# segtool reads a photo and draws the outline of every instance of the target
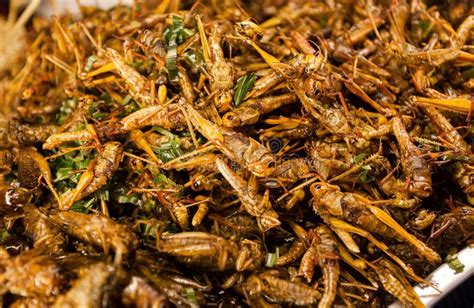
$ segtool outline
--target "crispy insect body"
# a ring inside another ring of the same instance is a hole
[[[434,125],[435,129],[450,143],[454,146],[456,151],[463,155],[471,155],[471,148],[460,134],[452,125],[446,117],[439,111],[431,107],[422,108]],[[458,184],[467,195],[467,199],[470,204],[474,204],[474,190],[473,186],[474,182],[474,174],[471,159],[467,162],[462,162],[456,161],[454,163],[452,175]]]
[[[283,94],[283,95],[259,98],[255,99],[250,99],[246,101],[238,108],[225,114],[223,118],[223,125],[227,127],[234,127],[238,126],[255,124],[259,119],[261,115],[269,113],[278,108],[284,105],[294,103],[297,101],[297,97],[294,93]]]
[[[246,95],[245,99],[249,99],[252,98],[257,97],[265,93],[277,85],[285,80],[285,76],[279,72],[273,69],[270,73],[260,78],[255,82],[253,87],[251,91]]]
[[[290,247],[288,251],[284,254],[279,256],[278,260],[276,261],[276,265],[281,266],[287,265],[292,263],[302,256],[306,250],[306,246],[304,242],[303,241],[299,239],[295,239],[295,240]]]
[[[203,202],[198,205],[198,208],[196,212],[193,217],[192,222],[191,222],[193,226],[197,226],[201,224],[202,221],[207,214],[209,210],[209,203],[207,202]],[[203,201],[207,198],[204,196],[200,195],[195,198],[196,201]]]
[[[97,132],[100,141],[106,141],[122,135],[127,132],[149,126],[159,126],[168,129],[182,130],[186,126],[183,116],[174,103],[166,106],[158,105],[143,108],[123,118],[118,122],[112,122],[94,127]],[[64,143],[76,141],[83,142],[93,141],[94,137],[89,130],[84,129],[78,131],[53,134],[47,139],[43,145],[43,149],[52,149],[57,147]]]
[[[324,140],[318,140],[318,141],[307,144],[307,149],[312,158],[311,162],[312,164],[311,169],[315,170],[324,180],[331,178],[351,168],[353,160],[353,156],[348,147],[347,144],[339,142],[332,142]]]
[[[45,250],[52,254],[57,254],[63,252],[66,242],[65,238],[58,227],[50,222],[45,215],[35,206],[30,204],[23,207],[23,211],[24,215],[23,219],[24,233],[32,240],[34,249],[35,248],[47,249]]]
[[[48,163],[44,157],[38,152],[33,148],[20,149],[19,162],[21,165],[19,172],[22,172],[19,176],[24,183],[29,182],[27,187],[32,188],[30,180],[26,180],[25,178],[35,176],[39,184],[39,178],[45,179],[46,185],[61,206],[61,201],[52,183],[52,176],[50,168]]]
[[[154,289],[146,280],[142,278],[137,276],[133,276],[130,282],[123,291],[122,302],[129,305],[133,305],[136,307],[143,308],[148,307],[153,308],[157,308],[166,307],[168,303],[166,296],[165,296],[157,290]]]
[[[54,307],[71,307],[101,307],[110,305],[119,299],[117,289],[124,285],[126,277],[125,273],[121,270],[105,263],[101,262],[89,266],[88,268],[82,269],[80,276],[73,284],[72,288],[64,294],[59,296],[54,303]]]
[[[265,230],[275,227],[281,224],[278,218],[278,214],[273,209],[266,193],[264,196],[258,194],[256,190],[256,183],[255,179],[248,183],[234,172],[221,158],[216,158],[216,165],[218,169],[224,177],[234,189],[242,204],[246,211],[251,215],[257,218],[260,229]]]
[[[304,91],[295,88],[295,92],[305,108],[312,115],[326,128],[335,134],[343,136],[349,136],[352,134],[352,130],[342,110],[337,109],[326,106],[320,102],[312,98],[308,97]]]
[[[187,105],[187,111],[195,127],[224,154],[232,160],[238,163],[258,177],[263,177],[267,176],[273,172],[274,159],[272,154],[261,144],[252,138],[228,128],[223,127],[219,127],[204,118],[195,110],[191,106]]]
[[[166,106],[157,105],[143,108],[123,118],[120,122],[123,126],[124,130],[128,131],[142,128],[146,126],[158,126],[162,127],[166,129],[175,129],[180,130],[186,125],[181,112],[177,112],[177,105],[173,104],[170,104]]]
[[[340,271],[339,264],[339,254],[336,240],[330,229],[323,225],[322,225],[310,231],[310,237],[313,237],[311,244],[307,251],[302,258],[299,270],[299,274],[305,276],[309,283],[313,277],[315,264],[318,264],[322,270],[323,274],[325,289],[322,297],[318,305],[321,308],[325,307],[326,308],[331,307],[336,295]]]
[[[316,289],[299,282],[293,282],[282,279],[270,273],[261,273],[263,274],[249,276],[244,283],[244,287],[252,298],[263,294],[276,303],[286,303],[298,305],[309,305],[317,303],[321,295]]]
[[[370,205],[363,201],[357,194],[341,192],[339,189],[334,189],[328,188],[316,189],[313,185],[311,189],[314,196],[313,205],[314,210],[322,216],[331,216],[339,218],[359,226],[367,231],[398,240],[408,242],[416,249],[418,254],[430,262],[436,263],[440,261],[439,255],[412,235],[407,232],[386,213],[381,210]]]
[[[295,159],[286,160],[276,166],[274,171],[270,177],[277,180],[270,179],[265,183],[267,187],[271,188],[275,188],[279,186],[279,182],[286,184],[290,184],[294,183],[310,173],[311,169],[311,166],[309,166],[305,159],[299,158],[293,158]]]
[[[467,206],[463,206],[450,213],[447,213],[440,216],[435,220],[432,226],[432,232],[430,238],[433,242],[434,246],[443,249],[448,249],[452,247],[456,247],[459,242],[466,238],[471,238],[474,233],[474,208]]]
[[[15,257],[10,257],[4,249],[0,247],[0,266],[5,269],[0,275],[0,293],[3,294],[7,292],[18,295],[28,297],[28,296],[35,297],[50,296],[58,294],[61,283],[60,270],[56,263],[48,256],[42,255],[40,250],[31,250]]]
[[[130,136],[133,141],[137,146],[137,147],[141,149],[154,161],[158,163],[162,163],[161,162],[156,155],[150,145],[147,141],[142,131],[138,130],[133,130],[130,132]]]
[[[122,56],[115,50],[111,48],[106,48],[105,53],[106,57],[113,63],[115,68],[119,74],[125,81],[127,85],[127,89],[133,98],[143,107],[153,105],[155,100],[149,93],[147,89],[147,82],[146,78],[141,75],[132,68],[127,64],[125,62]]]
[[[115,259],[116,263],[120,263],[123,255],[128,256],[138,244],[136,237],[132,231],[127,227],[114,221],[110,218],[103,215],[89,214],[85,214],[77,212],[60,212],[56,214],[49,215],[49,218],[65,232],[70,235],[88,243],[101,248],[107,253],[111,247],[115,254]]]
[[[413,288],[403,275],[399,268],[398,268],[388,260],[382,258],[374,262],[368,263],[368,264],[376,273],[380,282],[381,282],[383,287],[391,294],[402,302],[402,304],[409,306],[418,307],[424,307],[424,305],[417,294],[413,289]]]
[[[211,33],[209,39],[209,50],[210,62],[205,61],[208,68],[209,66],[209,72],[212,77],[211,90],[217,92],[216,106],[221,112],[229,109],[233,99],[232,97],[233,93],[232,87],[234,86],[232,64],[225,60],[221,44],[222,36],[220,28],[215,22],[211,26]]]
[[[16,210],[29,202],[32,196],[28,190],[22,188],[18,188],[14,187],[1,185],[0,188],[0,212],[5,213],[12,211],[16,211]]]
[[[264,260],[263,247],[259,241],[252,241],[247,239],[243,239],[239,244],[240,249],[237,258],[235,262],[235,267],[237,272],[241,272],[247,270],[253,270],[257,269]]]
[[[196,100],[196,96],[191,79],[189,77],[185,69],[181,67],[178,68],[179,72],[178,74],[179,78],[178,81],[181,88],[183,92],[183,96],[186,100],[189,103],[193,104]]]
[[[217,262],[217,266],[218,270],[222,271],[232,265],[232,260],[236,260],[238,253],[238,245],[219,236],[203,232],[182,232],[182,233],[162,235],[159,241],[157,241],[157,249],[161,252],[177,257],[188,258],[187,262],[199,264],[200,259],[210,258],[213,262]]]
[[[117,169],[122,158],[123,150],[122,145],[117,142],[109,142],[104,145],[104,149],[95,160],[91,162],[92,170],[86,171],[80,179],[77,187],[73,190],[63,194],[61,199],[62,209],[69,209],[73,204],[75,202],[80,200],[96,191],[108,183]]]
[[[60,127],[56,125],[32,125],[15,123],[11,126],[13,126],[12,130],[19,144],[23,146],[29,146],[38,144],[42,143],[47,140],[49,136],[59,132],[60,131]]]
[[[395,117],[393,120],[393,130],[400,147],[401,157],[403,169],[408,182],[408,188],[410,192],[419,197],[426,197],[430,195],[432,191],[432,187],[431,170],[429,165],[418,148],[412,143],[403,123],[399,117]]]
[[[54,134],[47,138],[47,139],[43,144],[43,149],[48,150],[52,149],[58,146],[63,143],[75,141],[81,142],[94,140],[92,135],[88,130],[84,129],[85,130],[81,130],[72,132],[67,132]]]
[[[169,194],[157,193],[156,195],[158,199],[170,212],[172,216],[173,220],[175,220],[178,224],[182,230],[187,230],[189,223],[189,212],[187,207],[186,207],[178,201],[176,199],[173,195]]]

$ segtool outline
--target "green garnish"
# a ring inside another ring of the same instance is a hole
[[[193,304],[197,304],[198,303],[196,297],[195,290],[192,288],[187,288],[185,289],[186,293],[186,296],[188,300],[189,301],[193,303]]]
[[[96,198],[91,198],[87,200],[81,200],[74,203],[70,209],[72,211],[84,213],[88,213],[92,208],[97,200]]]
[[[364,160],[367,155],[366,153],[361,153],[357,155],[353,158],[354,163],[358,164],[362,162]]]
[[[97,61],[97,56],[95,55],[93,55],[87,58],[86,63],[84,68],[84,72],[88,73],[92,68],[94,63]]]
[[[184,28],[184,22],[182,17],[174,14],[171,27],[167,28],[164,33],[164,38],[167,45],[166,63],[166,67],[168,71],[168,76],[170,81],[176,81],[178,77],[177,62],[177,46],[183,43],[189,36],[193,34],[193,31],[188,29]]]
[[[57,124],[64,124],[65,120],[69,117],[76,108],[77,106],[77,99],[78,98],[74,97],[73,98],[67,99],[63,101],[59,111],[56,115],[56,120]]]
[[[168,76],[170,81],[176,81],[178,77],[177,62],[177,45],[175,44],[170,44],[166,56],[166,67],[168,71]]]
[[[266,260],[266,267],[274,267],[276,263],[279,258],[279,247],[277,247],[275,251],[275,253],[268,253]]]
[[[235,87],[234,88],[234,103],[235,107],[239,107],[240,105],[243,101],[246,95],[252,88],[257,78],[257,77],[253,72],[249,74],[239,78]]]
[[[465,266],[461,263],[456,254],[452,255],[447,255],[446,259],[445,257],[445,262],[447,263],[450,268],[454,270],[456,274],[459,273],[463,272]]]
[[[370,165],[362,165],[361,168],[362,170],[359,176],[361,181],[365,183],[367,183],[373,180],[372,175],[371,177],[370,172],[372,169]]]

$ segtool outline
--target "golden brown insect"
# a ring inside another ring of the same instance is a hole
[[[30,192],[26,189],[2,185],[0,188],[0,212],[7,212],[14,211],[21,207],[29,202],[32,196]]]
[[[104,145],[104,149],[95,160],[91,162],[88,170],[81,175],[77,187],[71,191],[69,191],[61,196],[60,209],[69,209],[76,201],[80,200],[96,191],[106,184],[110,180],[117,169],[122,158],[123,150],[121,144],[117,142],[109,142]]]
[[[336,240],[330,229],[325,226],[319,226],[309,232],[309,236],[311,239],[311,244],[303,256],[299,270],[299,274],[304,276],[309,283],[312,279],[314,274],[314,266],[318,263],[323,273],[324,283],[325,287],[324,292],[320,301],[317,307],[331,307],[336,296],[340,271],[339,264],[339,255]]]
[[[218,169],[224,177],[234,189],[241,202],[244,209],[251,215],[257,218],[257,221],[261,230],[266,231],[281,224],[278,218],[278,214],[273,209],[269,199],[268,198],[268,190],[263,196],[258,193],[256,185],[257,185],[256,179],[253,175],[248,183],[235,173],[221,158],[216,158],[216,164]]]
[[[402,121],[398,116],[393,119],[393,130],[400,147],[402,166],[407,180],[408,190],[413,194],[419,197],[426,197],[430,195],[432,191],[432,183],[430,166],[426,160],[422,155],[421,151],[412,143],[410,138]]]
[[[125,283],[124,282],[127,277],[123,270],[102,262],[98,262],[81,269],[79,274],[79,278],[74,282],[71,288],[64,294],[58,296],[54,304],[54,307],[90,307],[100,303],[104,305],[109,305],[114,302],[117,302],[117,292],[112,291],[116,288],[118,288]]]
[[[417,293],[413,289],[409,282],[405,278],[402,272],[393,264],[389,261],[383,258],[381,258],[373,262],[367,264],[377,273],[378,279],[386,290],[398,299],[405,305],[411,305],[415,307],[424,307],[424,305],[421,301]]]
[[[147,90],[147,82],[146,78],[142,76],[127,64],[125,62],[122,56],[115,50],[111,48],[107,48],[104,52],[106,57],[112,62],[114,67],[122,78],[124,79],[127,85],[127,89],[134,99],[143,107],[153,105],[154,99]]]
[[[212,23],[208,42],[201,20],[198,15],[197,22],[203,50],[203,57],[212,79],[211,82],[211,90],[216,93],[215,105],[221,111],[225,111],[229,109],[233,99],[232,97],[233,93],[232,89],[234,85],[233,77],[232,64],[225,60],[221,44],[222,36],[221,29],[217,23]]]
[[[324,218],[327,215],[341,218],[350,223],[356,224],[367,231],[398,240],[410,243],[420,256],[424,257],[428,261],[434,263],[440,262],[440,258],[438,254],[404,229],[387,213],[380,209],[372,205],[364,198],[353,193],[346,193],[342,192],[336,187],[331,187],[327,185],[315,184],[310,188],[314,196],[313,203],[314,210]]]
[[[207,259],[210,264],[216,266],[218,270],[223,270],[230,267],[232,264],[231,260],[236,260],[238,252],[238,246],[234,243],[216,235],[203,232],[181,232],[183,233],[171,234],[163,234],[157,242],[157,249],[161,252],[175,256],[183,259],[184,262],[198,265],[201,263],[206,264],[205,259]]]
[[[254,99],[250,99],[246,101],[242,104],[236,109],[225,114],[223,118],[223,125],[227,127],[234,127],[244,125],[249,125],[254,124],[259,121],[260,116],[270,112],[284,105],[293,103],[297,101],[296,95],[292,93],[276,96],[272,96]]]
[[[4,269],[0,276],[1,285],[0,290],[1,295],[8,292],[22,296],[30,296],[34,297],[58,295],[61,284],[61,279],[60,270],[57,264],[49,256],[41,254],[41,250],[34,249],[14,257],[10,257],[4,248],[0,248],[0,266]]]
[[[86,214],[75,212],[61,212],[49,215],[49,218],[65,232],[68,234],[81,240],[103,249],[106,254],[110,248],[115,252],[115,263],[118,264],[121,262],[123,256],[127,256],[132,253],[138,242],[135,235],[127,226],[120,224],[109,218],[103,215],[93,214]]]
[[[321,296],[319,292],[313,288],[300,282],[294,282],[280,278],[272,272],[264,272],[264,273],[249,276],[243,284],[243,288],[252,299],[264,295],[272,302],[279,303],[285,303],[299,305],[309,305],[317,303]]]
[[[146,280],[142,278],[137,276],[133,276],[130,282],[123,291],[122,300],[125,304],[133,304],[137,307],[148,307],[155,308],[166,307],[168,302],[166,297],[158,291],[153,288]]]
[[[22,220],[25,234],[32,240],[34,248],[43,249],[52,254],[57,254],[64,251],[66,240],[59,227],[50,222],[45,214],[33,205],[28,204],[23,207],[23,212],[24,216]]]
[[[272,173],[274,168],[274,159],[271,153],[261,144],[252,138],[228,128],[219,127],[203,117],[195,110],[187,104],[186,109],[195,127],[225,155],[234,161],[240,164],[257,176],[262,177],[266,176]]]

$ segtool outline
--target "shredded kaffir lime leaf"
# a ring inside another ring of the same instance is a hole
[[[235,87],[234,88],[234,106],[239,107],[242,102],[247,94],[252,88],[257,78],[257,77],[254,73],[250,73],[252,74],[249,74],[239,78]]]

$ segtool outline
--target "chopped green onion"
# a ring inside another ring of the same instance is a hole
[[[187,300],[194,304],[195,304],[199,303],[197,301],[195,292],[193,288],[187,288],[185,289],[186,293]]]
[[[78,98],[74,97],[63,101],[58,113],[56,115],[56,122],[59,124],[64,124],[65,121],[74,110],[76,109],[77,105],[77,99]]]
[[[73,204],[71,208],[72,211],[84,213],[88,213],[93,206],[94,204],[97,200],[96,198],[91,198],[87,201],[81,200]]]
[[[266,267],[271,267],[275,266],[276,263],[279,258],[279,247],[277,247],[275,251],[275,253],[270,253],[267,255],[266,262]]]
[[[180,147],[181,147],[181,142],[179,138],[175,136],[172,138],[167,142],[165,142],[161,143],[158,147],[152,147],[154,151],[162,161],[166,163],[167,162],[172,160],[184,154]]]
[[[136,193],[132,193],[134,194],[126,195],[127,194],[119,195],[116,201],[121,204],[131,203],[129,204],[139,205],[140,201],[140,196]]]
[[[132,99],[133,98],[129,95],[127,95],[126,97],[125,95],[125,99],[124,97],[121,103],[121,105],[125,106],[129,104]]]
[[[88,72],[92,69],[93,65],[97,60],[97,56],[95,55],[91,55],[93,56],[88,57],[84,70],[84,72]]]
[[[158,126],[154,126],[153,125],[152,130],[157,132],[165,136],[172,138],[177,138],[178,136],[163,128]]]
[[[172,44],[174,45],[170,45],[166,55],[166,67],[168,71],[168,76],[170,81],[176,81],[178,76],[177,65],[177,44]]]
[[[361,153],[357,155],[356,155],[353,160],[355,164],[356,163],[357,164],[362,162],[367,155],[366,153]]]
[[[363,165],[361,166],[362,172],[361,170],[360,176],[359,176],[362,182],[367,183],[373,180],[372,175],[371,177],[370,172],[372,169],[370,165]]]
[[[69,178],[71,176],[71,172],[75,169],[68,167],[64,168],[59,168],[56,172],[56,177],[54,180],[54,182],[62,181]]]
[[[114,102],[113,101],[113,100],[109,93],[105,92],[100,96],[101,100],[102,100],[108,103]]]
[[[463,272],[465,266],[461,263],[456,254],[452,255],[448,255],[445,259],[446,264],[447,263],[450,268],[454,270],[456,274],[459,273]]]
[[[234,103],[235,107],[238,107],[243,101],[246,95],[250,90],[253,86],[255,81],[256,81],[257,77],[254,73],[250,73],[252,74],[249,74],[239,78],[235,87],[234,88]]]
[[[7,240],[13,236],[5,229],[0,229],[0,242],[3,242]]]

